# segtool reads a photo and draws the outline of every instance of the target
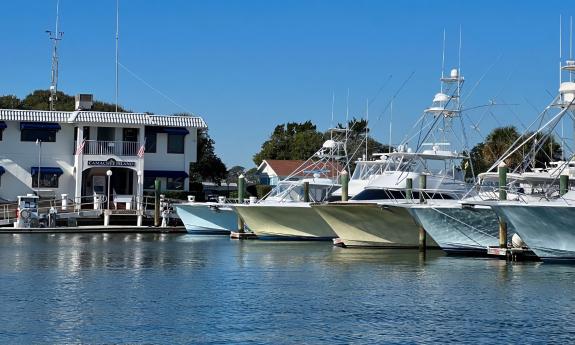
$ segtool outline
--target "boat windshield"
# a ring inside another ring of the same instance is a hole
[[[286,181],[279,183],[270,193],[266,200],[280,201],[285,202],[299,202],[304,201],[304,188],[301,181],[295,183],[293,182],[289,183]],[[315,184],[309,183],[309,197],[311,202],[320,202],[326,200],[333,191],[340,186],[335,185],[319,184]]]

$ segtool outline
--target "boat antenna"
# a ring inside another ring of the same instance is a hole
[[[49,101],[50,105],[50,110],[53,111],[55,106],[54,104],[57,100],[58,70],[58,44],[61,39],[62,41],[63,33],[59,31],[59,0],[57,0],[56,7],[56,22],[55,31],[46,30],[52,43],[53,48],[52,51],[51,76],[50,93]]]
[[[369,98],[367,98],[366,101],[366,119],[365,138],[365,160],[368,160],[368,142],[369,122]]]
[[[119,0],[116,0],[116,24],[115,45],[115,112],[118,112],[118,86],[119,84],[118,79],[119,81],[118,68],[119,60],[118,55],[119,33]]]
[[[560,13],[559,24],[559,56],[560,60],[559,61],[559,83],[561,86],[562,80],[562,16]]]
[[[346,110],[346,128],[345,139],[347,143],[348,135],[349,134],[348,132],[350,128],[349,127],[349,99],[350,91],[348,87],[347,91]]]
[[[461,61],[462,41],[462,27],[460,24],[459,31],[459,39],[458,60],[458,71],[457,78],[460,79],[462,74],[461,73]],[[461,85],[460,80],[457,80],[457,106],[459,109],[460,105],[460,93]]]
[[[335,93],[336,92],[332,91],[332,97],[331,114],[331,119],[330,128],[334,128],[334,107],[335,97]],[[331,135],[330,139],[333,139],[333,131],[331,131]]]
[[[390,114],[389,133],[389,146],[388,148],[390,154],[392,150],[392,130],[393,112],[393,97],[390,103]]]
[[[573,32],[573,23],[572,16],[570,16],[570,44],[569,59],[572,60],[573,60],[572,50],[573,40],[572,36]],[[574,81],[572,80],[573,76],[573,73],[569,73],[570,77],[570,81]]]
[[[444,27],[443,34],[443,41],[442,56],[441,75],[441,80],[440,85],[441,89],[441,93],[443,93],[443,81],[444,75],[445,57],[446,39],[446,31]]]

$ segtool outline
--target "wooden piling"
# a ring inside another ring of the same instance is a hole
[[[503,201],[507,199],[507,193],[506,189],[507,183],[507,173],[508,169],[505,163],[501,162],[498,167],[499,183],[499,200]],[[503,218],[499,216],[499,248],[507,248],[507,225]]]
[[[406,199],[410,201],[413,200],[413,179],[409,177],[409,178],[406,179]]]
[[[161,181],[158,179],[156,179],[154,185],[155,191],[155,195],[154,216],[154,226],[159,228],[160,224],[160,199]]]
[[[561,174],[560,179],[560,195],[562,196],[568,192],[569,188],[569,177],[568,173],[565,172]]]
[[[426,179],[427,175],[423,174],[422,173],[419,177],[419,199],[422,204],[426,202],[425,199]],[[419,251],[421,252],[425,252],[426,250],[426,232],[422,225],[419,228]],[[410,180],[412,179],[407,179]],[[412,180],[411,183],[412,185]]]
[[[243,174],[239,174],[241,175],[238,178],[238,185],[237,183],[238,191],[238,202],[239,204],[243,204],[245,195],[245,178]],[[244,222],[238,213],[237,219],[238,221],[238,232],[243,234],[244,230]]]
[[[309,187],[309,181],[308,183],[307,181],[303,183],[303,193],[304,193],[303,197],[303,201],[306,202],[310,202]]]
[[[421,204],[425,203],[425,196],[426,184],[427,180],[426,179],[427,175],[423,174],[422,173],[419,177],[419,199]]]
[[[349,176],[346,170],[342,170],[340,178],[341,182],[341,201],[348,201],[348,196],[349,180]]]

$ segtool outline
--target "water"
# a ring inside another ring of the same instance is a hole
[[[575,296],[574,292],[575,267],[535,263],[508,264],[497,260],[446,257],[434,250],[424,259],[415,251],[342,249],[332,247],[327,243],[240,241],[214,237],[200,238],[187,235],[61,234],[0,235],[0,343],[208,343],[260,344],[343,343],[519,343],[571,342],[575,332]]]

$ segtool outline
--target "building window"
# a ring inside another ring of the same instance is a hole
[[[0,129],[0,141],[2,141],[3,129]]]
[[[144,177],[143,184],[143,189],[151,189],[151,190],[155,189],[155,183],[156,177]]]
[[[184,186],[185,178],[181,177],[172,178],[168,177],[167,180],[167,184],[166,189],[169,190],[184,190]]]
[[[168,134],[168,147],[167,152],[169,153],[173,153],[180,154],[184,153],[184,140],[185,136],[181,134]]]
[[[41,129],[21,129],[21,141],[26,142],[35,142],[39,140],[43,142],[56,142],[56,136],[57,130]]]
[[[40,188],[58,188],[58,183],[60,174],[52,173],[44,173],[40,171]],[[30,176],[32,176],[32,187],[34,188],[38,188],[38,175],[37,173]]]
[[[150,130],[146,129],[145,132],[145,152],[148,153],[156,153],[157,132],[155,131]]]

